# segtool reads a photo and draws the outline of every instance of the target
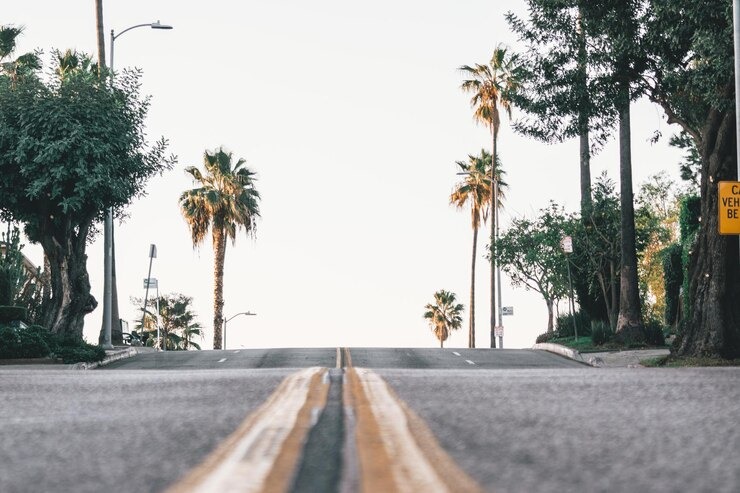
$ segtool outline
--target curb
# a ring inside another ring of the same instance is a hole
[[[531,347],[535,350],[541,350],[556,354],[581,363],[588,366],[597,367],[603,366],[603,361],[597,357],[592,357],[587,360],[585,360],[581,353],[574,349],[554,343],[538,343]]]
[[[136,356],[139,352],[136,347],[131,347],[123,350],[115,350],[106,351],[106,356],[102,361],[89,363],[77,363],[69,365],[68,369],[79,370],[89,370],[104,366],[116,361],[129,358]]]

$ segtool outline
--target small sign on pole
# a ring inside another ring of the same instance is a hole
[[[514,315],[514,307],[512,306],[506,306],[502,307],[502,315],[505,316],[510,315]]]
[[[147,289],[150,288],[154,289],[158,288],[158,280],[155,278],[144,278],[143,283],[143,288]]]
[[[502,326],[495,326],[494,329],[494,333],[495,337],[502,338],[504,334],[504,327]]]
[[[570,236],[566,236],[562,238],[561,243],[561,247],[564,252],[564,253],[568,254],[573,252],[573,246],[572,237]]]

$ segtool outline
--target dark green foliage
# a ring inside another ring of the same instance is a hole
[[[540,344],[541,343],[546,343],[559,337],[561,336],[555,331],[551,331],[553,332],[547,332],[539,335],[536,339],[536,343]]]
[[[699,196],[693,195],[685,197],[681,200],[679,222],[679,228],[682,241],[691,237],[699,230],[701,223],[701,200]]]
[[[594,321],[591,328],[591,333],[592,343],[596,346],[600,346],[612,341],[613,337],[613,333],[607,322],[601,321]]]
[[[36,331],[27,329],[16,328],[6,325],[0,325],[0,358],[5,359],[39,358],[49,356],[50,349],[43,336]]]
[[[701,169],[701,157],[695,142],[685,130],[677,134],[672,136],[669,141],[669,145],[684,150],[685,152],[683,160],[680,164],[680,173],[681,179],[690,183],[698,190],[699,186],[699,181]]]
[[[560,337],[575,337],[573,322],[574,317],[577,325],[579,337],[591,335],[591,319],[588,313],[583,310],[578,310],[573,315],[573,317],[568,313],[560,314],[556,320],[556,330]]]
[[[683,249],[681,243],[675,243],[662,250],[662,260],[665,288],[665,301],[666,305],[665,314],[665,320],[668,325],[675,325],[679,312],[680,302],[680,290],[683,283],[684,275],[682,265],[682,255]]]
[[[665,338],[663,330],[664,329],[663,325],[660,320],[652,319],[644,323],[646,339],[646,343],[651,346],[665,346]]]
[[[0,306],[0,323],[7,323],[15,321],[26,321],[27,311],[24,307],[12,306]]]
[[[92,345],[76,337],[55,335],[41,326],[35,325],[24,328],[17,328],[6,325],[0,325],[0,359],[21,359],[51,357],[59,359],[64,363],[91,362],[101,361],[105,356],[105,352],[101,347]]]

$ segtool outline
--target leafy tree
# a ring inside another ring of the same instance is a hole
[[[528,290],[533,290],[541,294],[545,301],[548,311],[547,332],[553,332],[554,304],[568,294],[567,259],[561,248],[561,239],[572,232],[574,219],[565,214],[562,208],[551,202],[548,208],[540,210],[535,219],[518,218],[513,220],[508,230],[497,240],[495,255],[501,267],[508,275],[513,286],[523,286]]]
[[[512,106],[511,95],[519,87],[521,78],[519,60],[517,54],[510,54],[504,46],[498,45],[494,50],[491,58],[488,64],[476,64],[472,66],[464,65],[459,68],[467,78],[461,85],[462,90],[472,94],[471,105],[474,109],[474,120],[487,126],[491,132],[493,164],[490,171],[490,179],[493,183],[494,191],[490,198],[498,197],[496,176],[497,156],[497,138],[500,125],[500,110],[505,111],[511,117]],[[491,291],[490,333],[491,337],[491,348],[495,347],[495,339],[494,335],[496,308],[495,266],[492,262],[490,279]],[[491,222],[491,243],[495,243],[496,229],[495,210],[491,209],[494,213]]]
[[[197,188],[186,191],[180,196],[180,208],[190,230],[194,247],[201,245],[210,229],[213,240],[214,256],[214,340],[213,345],[214,349],[221,349],[223,320],[223,284],[226,242],[229,238],[235,243],[237,230],[244,228],[248,236],[255,234],[256,220],[260,214],[258,205],[260,196],[254,185],[255,173],[245,166],[246,160],[240,159],[232,165],[232,154],[220,148],[211,153],[205,151],[204,156],[205,174],[195,167],[189,167],[185,170],[201,185]]]
[[[143,317],[143,327],[141,321],[136,324],[136,329],[139,334],[147,334],[146,341],[147,346],[165,347],[169,350],[187,350],[191,348],[201,349],[194,339],[203,337],[200,324],[195,320],[196,316],[191,307],[193,298],[180,294],[175,293],[161,295],[157,298],[147,301],[147,309]],[[131,300],[139,307],[143,300],[135,298]],[[157,326],[160,330],[160,339],[157,341]]]
[[[648,61],[648,71],[641,81],[642,90],[664,110],[669,123],[675,123],[690,136],[701,157],[700,191],[701,195],[701,225],[690,255],[687,299],[691,300],[678,352],[682,355],[740,357],[740,273],[737,236],[719,236],[717,222],[718,198],[717,181],[737,179],[736,163],[734,65],[732,3],[725,0],[709,0],[694,3],[676,0],[652,0],[643,2],[641,23],[644,34],[644,48]]]
[[[0,27],[0,75],[4,75],[14,81],[21,77],[41,68],[40,55],[38,51],[21,55],[14,59],[11,58],[15,51],[17,38],[21,35],[24,29],[22,26],[5,25]]]
[[[461,172],[465,177],[461,182],[456,185],[450,197],[450,202],[460,209],[465,207],[469,202],[471,211],[471,222],[473,230],[473,242],[471,268],[471,285],[468,348],[475,348],[475,271],[477,256],[477,239],[481,221],[485,222],[490,211],[489,207],[491,202],[492,186],[490,176],[491,154],[482,149],[480,156],[468,155],[468,162],[462,161],[456,162]],[[499,160],[496,169],[499,196],[497,202],[497,207],[500,207],[504,194],[504,189],[509,186],[502,180],[503,171]]]
[[[526,19],[517,16],[511,12],[507,13],[506,18],[511,28],[526,47],[522,57],[522,68],[521,85],[513,96],[514,102],[527,114],[513,125],[515,130],[548,143],[560,142],[575,137],[579,138],[581,214],[585,216],[591,203],[591,179],[590,162],[591,154],[602,147],[609,138],[615,122],[615,113],[612,104],[606,100],[598,80],[589,70],[595,49],[584,26],[584,9],[588,2],[584,0],[527,0],[528,14]]]
[[[3,198],[0,211],[4,217],[23,223],[29,241],[41,243],[49,268],[50,296],[44,301],[42,324],[53,332],[81,338],[84,316],[98,305],[91,293],[86,263],[86,247],[94,231],[94,224],[102,218],[105,210],[112,207],[118,216],[134,198],[143,195],[149,178],[171,167],[174,158],[165,158],[166,141],[161,140],[148,147],[144,130],[144,122],[149,106],[149,99],[140,96],[140,73],[125,72],[112,84],[98,78],[94,66],[85,55],[77,70],[64,71],[64,76],[44,75],[38,69],[22,74],[0,73],[0,194]],[[51,68],[56,72],[60,67],[58,63]]]
[[[585,286],[591,296],[602,301],[611,330],[616,326],[619,303],[618,293],[620,266],[620,243],[621,235],[619,217],[619,198],[615,190],[615,183],[603,173],[596,181],[592,190],[593,204],[586,217],[582,217],[580,225],[575,228],[574,240],[573,264],[576,268],[577,276],[585,279]],[[592,314],[591,319],[596,319]]]
[[[440,342],[440,347],[443,348],[444,341],[448,339],[451,331],[460,329],[462,325],[462,314],[465,305],[456,303],[456,295],[450,291],[441,290],[434,293],[434,302],[430,303],[425,306],[426,311],[423,316],[427,320],[434,334]]]

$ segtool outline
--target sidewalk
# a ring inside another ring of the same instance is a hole
[[[19,359],[7,360],[0,360],[0,368],[7,369],[16,369],[21,368],[25,370],[37,369],[48,370],[68,369],[81,370],[85,370],[97,368],[119,360],[129,358],[135,356],[140,353],[157,351],[153,348],[149,347],[121,346],[115,346],[112,350],[106,350],[106,357],[101,362],[87,363],[64,364],[49,358]]]
[[[641,368],[640,361],[670,354],[669,349],[655,349],[612,351],[589,353],[581,353],[569,347],[551,343],[535,344],[532,348],[536,350],[542,350],[554,353],[594,367],[617,368]]]

